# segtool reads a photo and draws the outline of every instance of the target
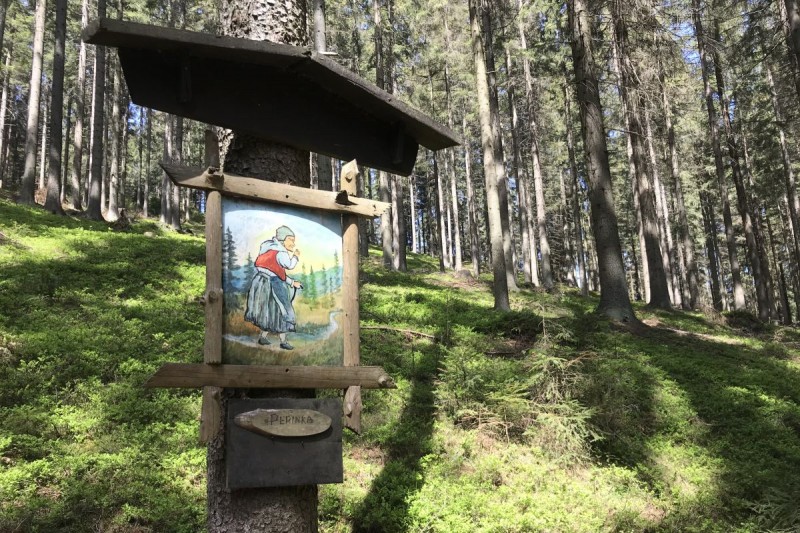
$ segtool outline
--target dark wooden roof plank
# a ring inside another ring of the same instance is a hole
[[[84,30],[83,37],[89,43],[117,47],[133,101],[139,105],[246,132],[259,137],[346,160],[355,158],[367,166],[406,175],[413,169],[418,144],[437,150],[459,144],[458,136],[446,127],[329,59],[302,47],[212,35],[109,19],[92,21]]]

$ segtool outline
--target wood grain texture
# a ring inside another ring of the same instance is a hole
[[[291,75],[300,78],[320,97],[335,95],[339,101],[339,109],[328,110],[328,115],[319,115],[317,126],[321,128],[329,114],[343,109],[361,111],[379,121],[387,130],[392,124],[407,132],[411,139],[433,150],[438,150],[459,144],[460,138],[456,133],[425,114],[330,59],[303,46],[294,46],[261,40],[268,35],[269,30],[256,34],[231,27],[232,36],[220,36],[105,18],[91,21],[83,30],[81,39],[92,44],[117,47],[121,50],[141,52],[154,51],[167,61],[183,56],[191,56],[194,61],[212,59],[223,61],[221,67],[230,70],[230,65],[250,65],[278,68],[283,73],[281,81],[286,82]],[[286,2],[259,3],[261,13],[250,12],[238,2],[231,17],[248,26],[254,17],[261,19],[270,18],[262,11],[283,8]],[[247,85],[249,81],[241,76],[227,76],[223,81],[235,84],[237,92],[228,91],[216,96],[217,100],[242,92],[240,85]],[[350,124],[342,122],[335,124],[339,130],[346,130],[352,125],[354,130],[365,126],[358,120],[362,113],[352,113]],[[154,76],[158,73],[152,68],[141,75]],[[190,111],[200,114],[202,106],[194,105]],[[304,109],[291,110],[300,118]],[[285,33],[286,21],[282,21],[278,26]],[[163,100],[169,99],[172,94],[163,94]],[[129,80],[129,85],[137,85],[135,80]],[[192,112],[187,112],[185,116],[192,119]]]
[[[205,305],[205,329],[204,362],[210,364],[221,364],[222,344],[222,316],[223,310],[222,277],[222,217],[221,196],[219,192],[212,191],[208,196],[206,204],[206,282]]]
[[[358,218],[351,215],[343,215],[342,219],[343,233],[343,292],[344,334],[344,365],[352,368],[360,365],[360,345],[359,284],[358,280],[359,258],[359,235]],[[344,426],[360,435],[361,429],[361,407],[360,386],[351,386],[345,391],[344,408],[345,415]],[[359,172],[357,162],[353,160],[342,166],[340,183],[342,190],[351,195],[355,195],[357,188],[357,179]]]
[[[268,366],[246,365],[218,365],[179,363],[166,363],[143,386],[150,388],[191,388],[209,386],[243,388],[327,389],[343,389],[356,385],[371,389],[396,388],[395,381],[380,367]]]
[[[201,444],[206,444],[215,436],[220,429],[222,417],[221,396],[223,390],[219,387],[207,386],[203,388],[199,440]]]
[[[223,192],[227,195],[251,199],[271,201],[277,203],[372,218],[380,216],[390,208],[389,203],[355,197],[355,188],[341,204],[342,197],[336,192],[316,190],[230,174],[210,173],[208,169],[162,164],[162,168],[176,185],[202,190]]]
[[[204,362],[208,364],[221,364],[222,342],[222,315],[223,309],[222,286],[222,230],[221,195],[217,192],[210,192],[206,202],[206,270],[205,321]],[[222,416],[220,401],[221,391],[220,387],[203,387],[199,441],[206,444],[219,430]]]

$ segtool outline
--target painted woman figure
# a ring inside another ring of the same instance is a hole
[[[262,330],[257,343],[264,345],[272,344],[267,335],[278,333],[280,340],[280,348],[291,351],[294,347],[286,340],[286,332],[295,331],[296,318],[290,289],[302,289],[302,284],[288,276],[287,271],[295,268],[299,261],[300,252],[295,246],[295,234],[288,226],[280,226],[273,238],[262,243],[255,264],[256,272],[249,288],[245,320],[254,324]]]

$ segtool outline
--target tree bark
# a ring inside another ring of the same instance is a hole
[[[481,129],[481,136],[488,216],[487,221],[490,238],[493,281],[494,309],[510,310],[506,262],[501,217],[501,196],[505,196],[505,191],[500,191],[498,185],[497,167],[495,159],[495,138],[492,126],[490,103],[489,85],[486,71],[487,67],[484,53],[485,47],[478,17],[478,0],[469,0],[469,13],[472,51],[475,70],[477,99]]]
[[[296,487],[249,489],[230,491],[225,488],[225,427],[208,444],[208,530],[212,533],[248,531],[270,531],[313,532],[317,530],[317,487],[313,485]],[[259,0],[245,2],[238,0],[223,0],[221,7],[221,27],[225,35],[297,45],[303,45],[306,34],[305,2],[289,0],[272,4]],[[223,132],[221,144],[225,171],[306,187],[310,185],[308,152],[259,140],[237,132]],[[256,396],[262,393],[257,390],[228,390],[224,396]],[[293,392],[282,390],[274,393],[286,397]],[[226,419],[224,405],[222,419]]]
[[[539,251],[541,255],[541,283],[546,290],[551,290],[554,284],[550,254],[550,247],[546,224],[547,216],[544,192],[544,183],[542,167],[540,159],[539,133],[536,115],[536,95],[534,90],[533,81],[528,58],[523,56],[523,70],[525,82],[531,152],[531,157],[533,176],[533,185],[535,198],[537,231],[539,239]],[[518,29],[521,49],[526,50],[527,46],[522,19],[519,20]],[[531,261],[537,261],[533,252]],[[531,192],[526,184],[526,193]],[[531,242],[533,236],[529,235]],[[536,246],[531,246],[532,251]]]
[[[103,130],[105,83],[105,47],[95,46],[95,62],[92,123],[91,162],[88,201],[88,217],[94,220],[102,220],[101,192],[103,169]],[[106,17],[106,5],[105,0],[98,0],[97,6],[98,18]]]
[[[571,189],[572,193],[570,199],[572,209],[573,227],[574,231],[573,236],[575,242],[578,271],[578,279],[582,296],[586,297],[588,293],[588,280],[583,243],[582,214],[580,196],[580,188],[578,180],[578,172],[575,154],[574,141],[572,126],[572,115],[571,108],[572,94],[569,88],[569,76],[565,62],[563,68],[564,82],[563,86],[564,104],[564,116]]]
[[[596,248],[601,294],[598,310],[613,320],[628,321],[636,320],[629,298],[619,236],[617,217],[615,213],[602,107],[600,101],[593,46],[592,14],[589,9],[587,0],[569,0],[567,6],[570,30],[573,63],[581,121],[589,186],[589,200],[591,208],[591,219]]]
[[[644,111],[646,142],[656,202],[656,214],[658,222],[660,237],[660,244],[662,252],[662,262],[665,273],[672,302],[677,306],[682,306],[682,300],[677,272],[678,268],[673,268],[674,246],[672,235],[672,228],[670,220],[669,204],[659,172],[649,111],[645,104]]]
[[[512,231],[513,226],[510,215],[509,189],[504,162],[504,155],[502,133],[500,122],[495,59],[494,54],[491,9],[490,4],[483,0],[481,4],[482,32],[484,36],[484,55],[485,69],[489,90],[488,94],[489,100],[492,138],[493,158],[499,198],[500,221],[503,238],[503,249],[506,273],[506,280],[509,291],[518,291],[517,287],[514,260],[514,245]]]
[[[11,57],[12,53],[10,49],[7,53],[3,70],[3,77],[2,94],[0,97],[0,188],[4,187],[4,171],[6,159],[5,154],[8,148],[8,143],[6,139],[6,119],[8,111],[8,100],[9,90]]]
[[[791,62],[793,67],[795,87],[799,101],[800,99],[800,7],[797,0],[783,0],[783,5],[781,6],[781,0],[777,0],[780,7],[784,25],[784,29]]]
[[[721,61],[718,53],[713,53],[718,96],[729,159],[731,163],[733,179],[736,191],[738,211],[742,221],[746,244],[746,248],[756,292],[756,299],[758,315],[761,321],[768,321],[770,317],[770,306],[765,274],[761,267],[761,258],[759,254],[756,232],[752,218],[748,195],[745,186],[738,148],[731,124],[729,108],[729,101],[725,94]],[[719,29],[715,28],[715,39],[719,42]]]
[[[46,0],[37,0],[34,18],[34,32],[30,82],[29,86],[28,109],[25,143],[25,163],[19,200],[24,203],[33,205],[36,185],[36,161],[39,126],[39,114],[42,78],[43,47],[46,16]]]
[[[71,202],[72,208],[78,211],[82,209],[81,181],[83,153],[83,135],[85,111],[85,85],[86,57],[86,44],[81,40],[79,47],[78,68],[75,90],[75,121],[73,141],[73,151],[71,173]],[[88,0],[83,0],[81,10],[81,26],[85,27],[88,22]]]
[[[146,168],[143,187],[142,212],[142,216],[146,218],[149,217],[150,178],[151,159],[152,147],[152,122],[153,118],[152,113],[152,109],[148,108],[146,120],[147,124],[147,146],[146,150],[147,154],[146,159]]]
[[[392,269],[403,272],[407,271],[406,258],[406,230],[404,216],[404,209],[403,202],[404,194],[402,182],[400,176],[390,176],[391,184],[392,212],[392,247],[393,251],[392,260]]]
[[[56,0],[55,35],[51,92],[49,160],[47,186],[47,193],[44,208],[53,213],[63,214],[60,183],[61,177],[61,164],[63,110],[65,49],[67,10],[67,0]]]
[[[170,215],[169,222],[171,228],[176,231],[181,231],[181,191],[179,187],[171,184],[171,196],[169,214]],[[183,117],[174,116],[175,121],[173,151],[170,157],[174,164],[181,164],[183,160],[183,140],[184,124]]]
[[[702,213],[705,229],[707,258],[708,262],[709,276],[712,305],[715,310],[722,311],[723,304],[720,287],[721,286],[719,270],[717,266],[718,262],[718,250],[716,240],[716,222],[711,195],[705,191],[701,191],[700,196]]]
[[[697,265],[695,258],[694,244],[690,230],[684,200],[682,182],[680,176],[674,129],[671,116],[672,112],[667,93],[662,67],[660,65],[660,79],[662,91],[662,100],[668,149],[668,166],[673,180],[678,223],[677,229],[682,262],[681,269],[686,282],[681,285],[685,288],[682,300],[683,307],[689,309],[695,309],[699,297]]]
[[[471,155],[472,151],[471,140],[467,134],[466,123],[466,117],[464,117],[463,124],[464,161],[467,196],[467,209],[468,213],[467,218],[468,231],[470,238],[470,248],[471,270],[474,277],[477,278],[480,274],[480,259],[479,238],[477,224],[477,214],[475,204],[475,195],[472,182],[471,171]]]
[[[715,111],[712,91],[709,79],[709,71],[705,38],[702,23],[702,9],[700,5],[700,0],[692,0],[695,29],[695,34],[698,46],[710,134],[714,156],[717,184],[722,204],[722,210],[734,295],[734,310],[741,310],[745,308],[745,300],[739,265],[737,245],[735,239],[723,162],[718,125],[718,118]]]
[[[108,66],[112,74],[112,82],[110,98],[111,100],[111,118],[109,126],[110,145],[109,162],[109,180],[108,209],[106,215],[106,219],[110,221],[116,221],[119,217],[118,205],[119,187],[119,176],[120,172],[119,157],[121,148],[120,141],[121,114],[120,109],[121,79],[117,62],[112,58]]]
[[[661,308],[671,308],[670,294],[660,242],[660,236],[656,205],[656,196],[650,177],[647,173],[644,144],[645,132],[641,122],[644,103],[638,81],[639,77],[630,58],[627,25],[619,2],[615,2],[613,9],[614,37],[614,46],[619,64],[620,81],[619,90],[623,104],[631,147],[632,165],[636,180],[636,189],[642,220],[645,246],[643,256],[646,252],[650,293],[649,306]]]

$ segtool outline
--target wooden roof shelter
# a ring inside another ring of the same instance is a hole
[[[411,174],[420,144],[434,151],[460,144],[458,136],[451,130],[329,59],[307,48],[185,31],[105,18],[93,21],[84,30],[82,39],[93,44],[117,47],[124,74],[133,102],[139,105],[247,133],[258,137],[345,160],[356,159],[364,165],[402,175]]]

